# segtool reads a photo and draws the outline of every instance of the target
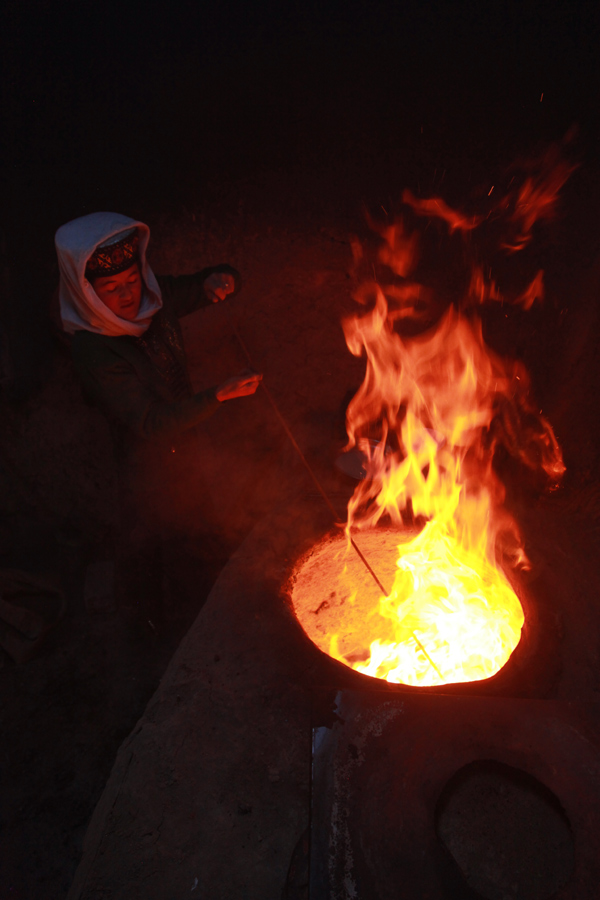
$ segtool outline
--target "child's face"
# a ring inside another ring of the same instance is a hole
[[[134,320],[139,310],[142,296],[142,280],[138,264],[136,263],[129,268],[118,274],[95,279],[92,285],[95,292],[101,300],[115,315],[127,320]]]

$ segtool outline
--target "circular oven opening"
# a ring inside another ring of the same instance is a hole
[[[360,553],[340,531],[321,540],[299,562],[292,577],[291,596],[294,612],[306,634],[320,650],[358,672],[387,682],[422,687],[478,681],[490,678],[503,668],[520,641],[525,616],[519,599],[503,572],[480,560],[460,559],[445,547],[434,546],[425,553],[413,550],[422,533],[377,528],[360,532],[354,539]],[[380,586],[391,592],[385,597]]]
[[[548,787],[526,772],[493,760],[479,760],[469,764],[454,774],[443,790],[436,808],[436,831],[469,887],[486,900],[547,900],[568,883],[574,871],[574,841],[570,823],[558,798]]]

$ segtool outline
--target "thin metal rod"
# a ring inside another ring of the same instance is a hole
[[[266,396],[282,427],[297,453],[311,478],[320,495],[337,522],[339,522],[340,518],[339,513],[334,507],[305,457],[294,436],[279,410],[275,400],[263,380],[260,385]],[[248,363],[252,369],[256,370],[253,362],[246,345],[241,336],[231,316],[230,315],[232,330],[245,356]]]
[[[283,429],[293,446],[321,496],[337,523],[340,517],[317,478],[280,411],[272,395],[262,380],[260,384]],[[389,596],[390,592],[385,589],[382,583],[366,558],[352,537],[348,535],[350,544],[385,597]],[[254,364],[247,347],[236,326],[231,312],[228,308],[232,330],[251,368],[255,370]],[[411,635],[433,668],[443,681],[444,677],[413,630]]]
[[[391,593],[386,590],[364,555],[355,542],[353,538],[349,536],[350,543],[365,566],[384,595],[384,597],[388,597]],[[418,646],[424,654],[427,659],[442,680],[443,680],[443,675],[413,630],[411,634]]]

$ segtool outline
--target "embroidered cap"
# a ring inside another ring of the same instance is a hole
[[[113,236],[107,241],[97,246],[93,253],[88,260],[86,265],[85,276],[88,280],[115,275],[126,270],[138,261],[138,253],[139,237],[137,227]]]

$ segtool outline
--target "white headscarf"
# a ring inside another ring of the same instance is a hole
[[[161,291],[154,275],[146,260],[146,253],[150,232],[146,224],[117,213],[101,212],[89,214],[71,221],[60,227],[54,236],[60,271],[59,295],[61,318],[65,331],[72,334],[80,329],[110,336],[130,335],[139,336],[145,332],[150,324],[153,316],[162,306]],[[86,263],[98,245],[133,227],[137,228],[139,236],[139,266],[143,281],[143,292],[140,307],[135,319],[127,320],[115,315],[100,299],[85,276]]]

